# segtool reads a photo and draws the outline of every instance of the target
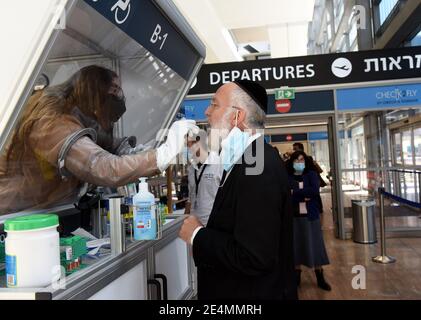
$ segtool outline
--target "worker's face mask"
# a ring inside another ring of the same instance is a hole
[[[114,123],[118,121],[126,111],[126,107],[125,100],[124,98],[120,98],[112,94],[108,94],[108,96],[105,101],[105,109],[106,107],[110,118],[110,121]]]
[[[248,145],[248,141],[250,137],[249,133],[241,131],[238,127],[238,111],[236,111],[236,121],[235,126],[230,132],[226,138],[222,141],[221,146],[222,148],[221,155],[223,166],[225,171],[229,171],[234,165],[241,157],[246,149]]]
[[[300,162],[296,162],[294,163],[293,164],[294,170],[298,173],[303,173],[303,172],[305,169],[305,163]]]

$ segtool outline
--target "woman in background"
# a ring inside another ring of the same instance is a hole
[[[311,162],[307,155],[302,151],[296,151],[291,156],[287,164],[287,168],[289,175],[289,180],[292,196],[292,204],[294,215],[294,248],[296,271],[297,281],[297,285],[300,285],[301,277],[301,266],[304,265],[310,268],[314,268],[317,280],[318,287],[329,292],[332,288],[326,281],[324,277],[322,266],[330,264],[326,251],[322,233],[319,213],[320,211],[318,200],[320,184],[317,172],[313,170]]]

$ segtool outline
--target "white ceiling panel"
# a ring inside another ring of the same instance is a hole
[[[312,21],[315,0],[227,0],[210,0],[224,25],[229,29],[244,28],[275,25],[296,22],[307,21]]]
[[[316,0],[173,0],[177,6],[207,47],[207,54],[206,63],[228,62],[241,60],[241,56],[237,50],[237,46],[240,52],[244,53],[242,46],[255,43],[267,43],[267,47],[271,48],[272,57],[283,57],[306,54],[308,39],[308,24],[312,19]]]

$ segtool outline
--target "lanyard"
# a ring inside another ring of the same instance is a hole
[[[202,167],[201,173],[200,174],[198,178],[197,175],[197,170],[195,170],[195,176],[196,192],[196,198],[198,193],[198,188],[204,172],[207,166],[207,164],[203,164]]]
[[[225,184],[225,183],[227,180],[230,174],[234,167],[232,167],[228,172],[224,170],[221,179],[220,183],[219,188],[222,188]]]

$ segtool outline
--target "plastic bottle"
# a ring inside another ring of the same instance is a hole
[[[56,269],[60,270],[60,248],[59,233],[56,231],[59,224],[59,219],[57,215],[51,214],[38,214],[9,219],[5,221],[4,228],[7,233],[5,245],[6,279],[8,288],[37,288],[51,285],[53,280]]]
[[[157,240],[157,226],[155,198],[153,194],[149,192],[148,188],[148,184],[146,182],[146,178],[140,178],[139,191],[133,198],[134,211],[133,214],[134,239],[138,241],[141,240]]]

